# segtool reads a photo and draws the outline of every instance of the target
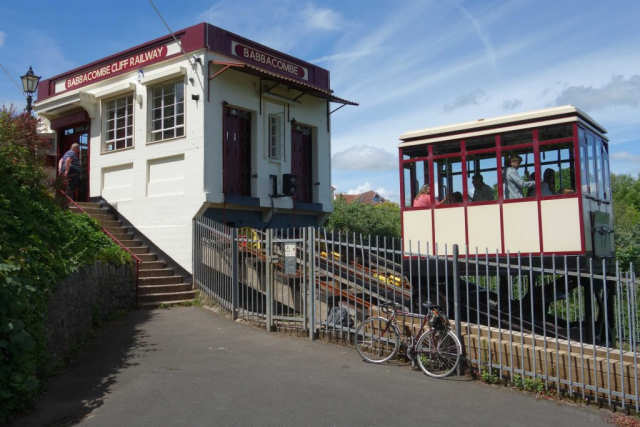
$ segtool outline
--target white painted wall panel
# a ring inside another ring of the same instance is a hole
[[[102,169],[102,179],[103,187],[101,193],[105,199],[113,201],[124,201],[132,199],[133,189],[133,163],[128,163],[123,165],[114,166]]]
[[[510,251],[510,253],[516,253],[519,251],[523,253],[536,252],[540,252],[540,244],[537,201],[528,202],[508,203],[503,204],[504,233],[505,251]]]
[[[403,213],[403,226],[405,231],[404,238],[404,250],[416,254],[420,251],[421,254],[432,254],[433,241],[432,226],[432,211],[428,209],[423,210],[407,211]]]
[[[580,219],[579,202],[577,198],[566,199],[546,200],[541,201],[541,213],[543,236],[543,244],[545,252],[556,252],[581,251]]]
[[[148,160],[148,170],[147,193],[147,197],[155,197],[177,195],[185,193],[185,185],[184,178],[185,174],[184,167],[184,155],[180,155],[157,159]]]
[[[493,205],[469,206],[467,209],[469,248],[469,253],[475,253],[477,247],[479,254],[484,254],[487,249],[491,254],[502,250],[501,243],[500,212],[500,205]]]
[[[444,209],[434,209],[435,236],[438,254],[445,254],[445,244],[448,256],[452,254],[452,248],[453,244],[458,244],[460,253],[465,253],[466,244],[464,207],[453,207]]]

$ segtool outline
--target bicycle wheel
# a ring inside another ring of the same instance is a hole
[[[416,346],[417,358],[418,363],[423,372],[428,375],[435,378],[443,378],[451,374],[459,364],[461,355],[461,345],[456,335],[450,331],[433,329],[424,333],[420,338]]]
[[[355,333],[354,344],[357,352],[365,361],[373,363],[382,363],[394,358],[399,349],[399,331],[396,326],[391,324],[387,319],[379,317],[371,317],[359,325]]]

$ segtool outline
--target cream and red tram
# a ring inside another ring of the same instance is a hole
[[[608,142],[605,129],[586,114],[572,105],[558,107],[408,132],[400,136],[400,157],[402,228],[405,250],[415,254],[450,254],[453,244],[459,245],[461,255],[478,253],[501,257],[518,254],[532,254],[540,258],[547,254],[584,256],[611,259],[613,255],[613,226],[609,166]],[[512,167],[513,159],[522,159],[517,169]]]

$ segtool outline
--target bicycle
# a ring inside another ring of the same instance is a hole
[[[440,307],[428,302],[422,305],[428,310],[426,315],[412,313],[404,310],[399,304],[393,302],[380,305],[380,310],[384,313],[391,314],[388,318],[373,316],[358,325],[355,334],[354,342],[357,353],[367,362],[381,364],[394,358],[402,346],[405,350],[405,354],[411,359],[413,367],[417,363],[421,369],[426,375],[436,378],[443,378],[451,374],[457,367],[460,361],[462,350],[460,342],[455,334],[451,332],[449,320]],[[421,325],[417,333],[405,334],[401,333],[396,319],[399,316],[421,319]],[[429,329],[424,330],[427,324]]]

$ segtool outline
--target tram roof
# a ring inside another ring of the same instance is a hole
[[[480,119],[466,122],[417,130],[404,133],[398,138],[402,141],[399,146],[413,145],[417,143],[432,143],[464,137],[468,137],[540,126],[580,121],[586,124],[600,134],[605,134],[607,131],[587,114],[579,109],[572,105],[565,105],[521,113]]]

